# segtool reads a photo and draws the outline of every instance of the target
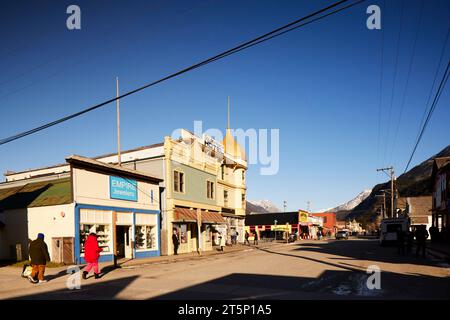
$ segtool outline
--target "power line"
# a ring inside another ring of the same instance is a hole
[[[381,34],[381,53],[380,74],[380,92],[379,96],[378,117],[378,126],[377,147],[377,163],[379,163],[380,153],[380,146],[381,124],[381,114],[382,102],[383,84],[383,80],[384,58],[384,27],[382,27]],[[383,12],[385,12],[385,2],[387,1],[383,0]]]
[[[427,106],[429,105],[434,87],[436,82],[439,71],[441,64],[445,51],[449,37],[450,33],[450,28],[448,28],[447,31],[446,37],[442,48],[441,51],[440,57],[436,68],[432,85],[430,89],[421,120],[419,127],[418,133],[416,137],[416,141],[418,138],[420,133],[420,129],[423,125],[427,111]]]
[[[450,61],[448,61],[447,66],[442,79],[441,80],[440,84],[435,96],[431,107],[429,111],[425,122],[421,130],[410,157],[408,162],[405,168],[404,173],[406,172],[410,164],[418,145],[420,142],[424,132],[427,126],[436,107],[438,101],[445,85],[448,79],[449,74],[448,72],[450,65]]]
[[[416,46],[418,37],[422,22],[423,10],[424,4],[424,0],[421,0],[421,6],[419,10],[420,13],[419,20],[414,39],[412,52],[408,67],[407,78],[404,89],[398,118],[392,145],[391,153],[391,157],[390,157],[392,160],[392,155],[395,149],[396,143],[397,138],[401,120],[406,99],[406,94],[407,94],[410,77],[413,63],[414,61],[416,50]]]
[[[383,162],[385,160],[389,142],[390,126],[392,110],[395,90],[396,79],[397,75],[398,63],[399,51],[400,43],[400,39],[402,31],[403,20],[404,10],[404,0],[402,0],[401,7],[401,11],[400,26],[398,35],[397,39],[396,54],[394,69],[393,81],[391,94],[390,105],[388,116],[388,120],[387,125],[388,125],[386,139],[385,147],[384,151]]]
[[[186,68],[155,81],[123,94],[119,97],[115,97],[98,104],[62,118],[56,120],[35,128],[0,140],[0,145],[2,145],[29,135],[77,117],[106,105],[117,100],[133,94],[160,83],[213,62],[235,53],[293,30],[301,26],[295,26],[302,22],[340,5],[348,1],[349,0],[342,0],[324,8],[307,15],[288,24],[278,28],[263,35],[241,44],[203,61]],[[366,0],[361,0],[352,4],[328,14],[317,18],[302,25],[319,20],[326,16],[330,15],[365,1]]]

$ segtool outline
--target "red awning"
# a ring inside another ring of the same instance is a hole
[[[174,222],[197,222],[197,211],[185,208],[175,208],[174,215]],[[201,219],[202,223],[226,223],[225,219],[224,219],[220,213],[216,212],[212,212],[201,210]]]

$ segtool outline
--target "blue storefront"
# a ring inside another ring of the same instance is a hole
[[[114,255],[118,259],[136,259],[160,256],[161,250],[160,224],[161,220],[159,208],[159,180],[140,172],[111,165],[102,164],[97,161],[87,160],[70,158],[68,162],[72,165],[72,177],[74,208],[74,259],[76,264],[84,264],[84,244],[87,237],[90,233],[96,233],[101,251],[99,262],[114,261]]]

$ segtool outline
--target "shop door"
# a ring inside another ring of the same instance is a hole
[[[131,235],[132,227],[130,226],[116,226],[116,237],[117,245],[116,243],[117,251],[117,257],[120,258],[126,258],[130,259],[132,258],[132,254]]]

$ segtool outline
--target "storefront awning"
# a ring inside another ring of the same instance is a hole
[[[197,222],[197,211],[185,208],[175,208],[174,213],[174,222]],[[224,219],[220,213],[214,212],[209,212],[202,210],[201,213],[201,219],[202,223],[226,223],[225,219]]]

